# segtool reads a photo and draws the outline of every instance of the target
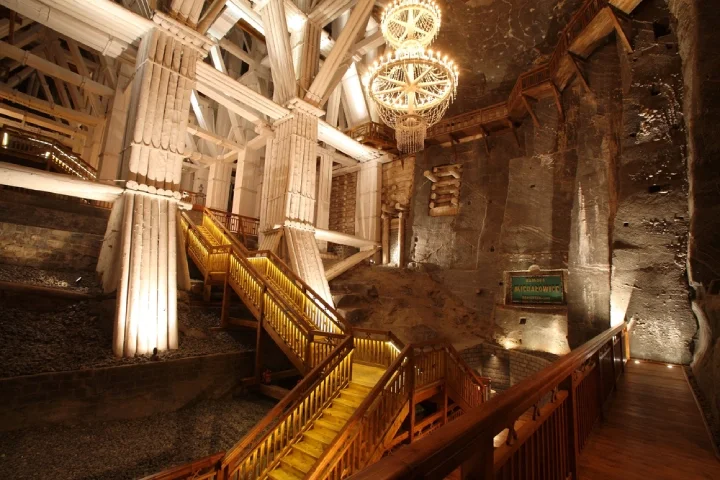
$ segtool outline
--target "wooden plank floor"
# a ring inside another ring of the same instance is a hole
[[[627,373],[620,378],[617,392],[612,400],[604,422],[595,426],[588,443],[580,458],[579,472],[581,480],[611,480],[616,479],[631,480],[720,479],[720,463],[715,456],[698,409],[681,369],[677,367],[670,369],[665,365],[646,363],[636,364],[632,361],[627,364]]]

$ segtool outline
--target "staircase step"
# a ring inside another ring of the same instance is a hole
[[[316,461],[316,458],[305,454],[300,451],[294,451],[284,456],[280,460],[282,464],[286,465],[290,469],[294,469],[304,474],[305,474],[312,468]]]
[[[321,457],[323,453],[324,449],[320,446],[316,444],[309,442],[303,440],[295,444],[291,447],[307,455],[317,459]]]
[[[315,427],[309,430],[304,433],[304,438],[308,439],[312,442],[326,446],[330,445],[338,433],[332,430],[317,426]]]
[[[347,422],[343,419],[338,418],[331,415],[325,415],[317,420],[316,421],[316,425],[338,432],[342,429]]]
[[[333,400],[333,405],[338,404],[349,408],[353,410],[357,409],[358,406],[362,403],[362,399],[351,395],[345,395],[342,393],[338,397]]]
[[[345,389],[341,391],[340,396],[346,398],[354,400],[352,401],[359,400],[358,406],[367,396],[369,392],[363,392],[356,390]]]
[[[297,473],[297,472],[287,468],[283,467],[285,466],[274,469],[268,473],[268,477],[274,480],[301,480],[305,477]]]
[[[346,421],[351,417],[355,410],[356,409],[349,408],[338,404],[326,409],[323,413],[334,417]]]
[[[369,394],[372,389],[372,388],[365,385],[359,384],[360,383],[351,382],[345,390],[345,391],[349,391],[361,393],[365,395]]]

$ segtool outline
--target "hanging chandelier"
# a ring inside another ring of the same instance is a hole
[[[373,64],[368,73],[368,93],[376,104],[380,118],[388,126],[395,129],[398,149],[403,153],[414,153],[423,149],[427,129],[441,119],[455,95],[458,81],[458,67],[446,56],[427,48],[439,33],[441,18],[440,10],[432,0],[395,0],[384,10],[381,21],[381,30],[386,42],[395,51],[383,56]]]

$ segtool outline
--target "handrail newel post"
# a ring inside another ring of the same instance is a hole
[[[569,476],[570,480],[579,480],[577,465],[577,460],[579,456],[578,421],[576,387],[572,373],[565,381],[560,384],[560,388],[568,391],[566,415],[567,436],[568,442],[567,448],[568,454],[568,462]]]
[[[494,480],[495,476],[494,467],[494,447],[492,435],[483,435],[475,445],[479,447],[476,452],[461,464],[460,471],[462,480]]]
[[[598,413],[598,419],[600,423],[604,423],[605,420],[604,415],[604,393],[603,371],[601,363],[602,359],[600,353],[602,347],[600,347],[593,356],[595,362],[597,367],[598,372],[597,379],[598,383],[597,388]]]
[[[409,443],[412,443],[414,438],[415,422],[416,424],[414,399],[415,389],[415,353],[414,348],[410,347],[408,354],[408,396],[410,420],[409,429]]]

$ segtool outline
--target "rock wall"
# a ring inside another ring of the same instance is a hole
[[[357,188],[357,172],[333,177],[331,187],[329,218],[329,230],[355,235],[355,223]],[[330,243],[328,249],[343,257],[353,253],[350,247]]]
[[[470,367],[474,368],[483,376],[491,378],[491,389],[497,391],[503,391],[520,382],[551,364],[553,357],[545,358],[516,350],[508,350],[496,345],[488,344],[480,344],[473,347],[465,349],[459,352],[461,356]]]
[[[102,235],[97,235],[10,223],[0,222],[0,262],[15,265],[24,265],[41,269],[59,270],[71,268],[84,271],[94,271],[96,265],[103,239]]]
[[[670,16],[663,0],[647,0],[637,9],[632,25],[635,36],[635,52],[628,55],[612,37],[581,65],[590,87],[588,91],[576,79],[561,95],[563,122],[552,98],[531,105],[541,125],[536,127],[528,117],[516,130],[490,136],[490,154],[481,140],[448,147],[432,147],[416,155],[414,196],[407,234],[410,266],[429,271],[476,311],[477,323],[495,318],[495,306],[503,302],[503,271],[523,270],[536,263],[543,269],[567,269],[567,342],[573,348],[618,321],[635,316],[639,330],[632,343],[635,356],[662,361],[688,362],[695,323],[686,300],[682,253],[687,231],[687,189],[682,175],[685,165],[682,119],[678,107],[682,92],[679,86],[680,63],[673,36],[655,26]],[[421,175],[425,169],[448,163],[463,163],[459,215],[450,217],[429,217],[427,204],[431,183]],[[563,334],[561,324],[547,342]],[[516,317],[533,315],[525,309],[518,309]],[[499,328],[494,337],[501,340],[506,332]]]
[[[238,383],[240,379],[253,375],[254,352],[243,352],[211,355],[168,361],[66,372],[49,373],[0,379],[0,425],[2,431],[33,427],[45,424],[100,420],[104,421],[137,418],[176,410],[196,400],[204,398],[218,398],[230,392]]]
[[[720,299],[718,292],[720,273],[720,194],[720,163],[720,138],[717,133],[717,126],[720,120],[720,46],[716,39],[717,28],[720,23],[720,11],[714,0],[668,0],[673,17],[670,27],[676,31],[682,64],[682,72],[684,92],[683,109],[687,138],[687,174],[689,185],[691,222],[688,249],[689,280],[694,289],[694,310],[698,315],[699,327],[692,370],[711,410],[717,427],[720,423]]]

